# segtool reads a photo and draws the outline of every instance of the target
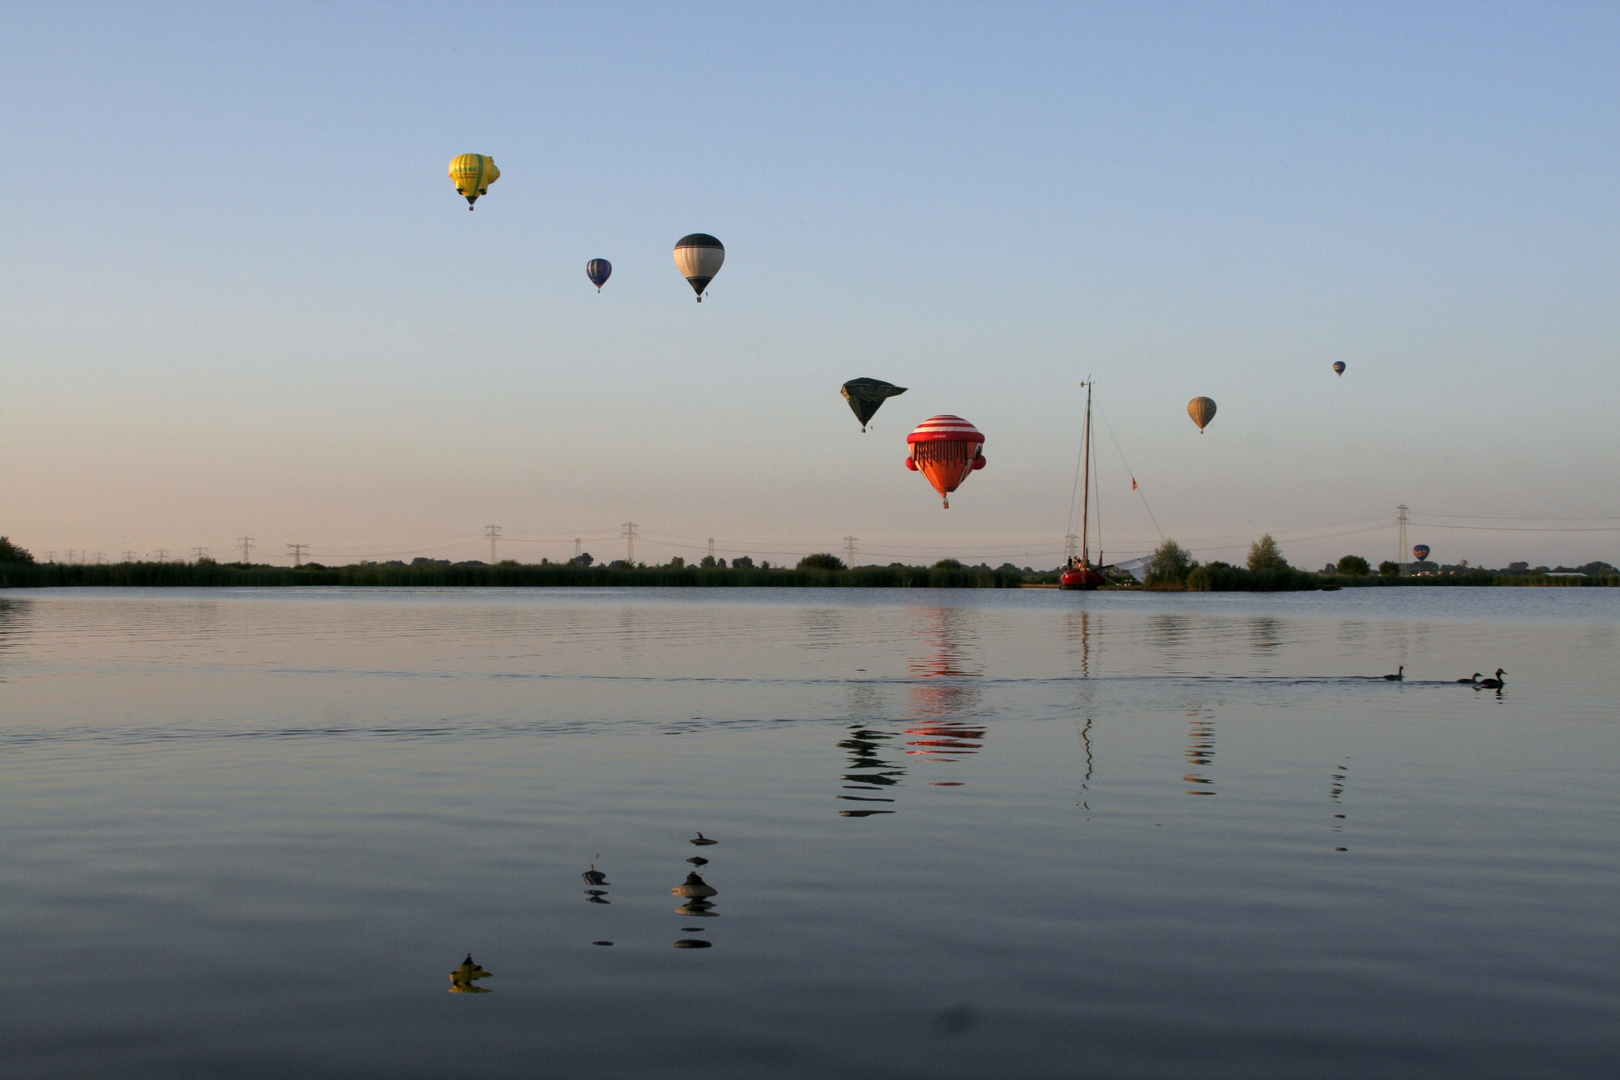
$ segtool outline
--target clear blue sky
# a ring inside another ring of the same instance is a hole
[[[719,536],[721,549],[800,554],[859,536],[864,560],[951,554],[1052,566],[1067,522],[1085,374],[1164,530],[1213,558],[1269,529],[1296,563],[1394,555],[1394,531],[1304,539],[1391,520],[1398,502],[1437,527],[1412,531],[1446,561],[1620,561],[1620,533],[1551,530],[1619,527],[1620,391],[1620,9],[1610,5],[679,5],[8,5],[0,9],[1,169],[9,197],[0,209],[0,531],[42,552],[225,548],[245,533],[278,560],[287,541],[309,541],[327,561],[398,553],[488,557],[474,537],[490,521],[532,541],[502,554],[566,558],[577,535],[600,557],[623,553],[618,523],[638,521],[649,561]],[[986,432],[989,467],[966,482],[948,512],[903,461],[910,426],[939,411],[962,414]],[[1100,444],[1105,546],[1123,555],[1158,542],[1105,428]],[[701,307],[673,269],[672,243],[693,230],[721,236],[728,260]],[[910,386],[863,437],[836,388],[863,374]],[[444,173],[457,152],[492,154],[504,175],[470,215]],[[1199,437],[1184,409],[1200,393],[1218,400],[1219,416]],[[599,255],[616,269],[599,296],[582,268]],[[1439,530],[1440,522],[1542,531]]]

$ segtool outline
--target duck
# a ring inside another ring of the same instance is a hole
[[[1481,677],[1481,672],[1476,672],[1469,678],[1462,678],[1455,681],[1459,684],[1474,684],[1478,683]]]
[[[588,871],[582,873],[582,878],[587,884],[595,886],[609,884],[606,880],[605,873],[596,869],[593,863]]]
[[[1506,672],[1502,669],[1497,669],[1494,678],[1488,678],[1480,680],[1476,685],[1480,688],[1501,689],[1504,685],[1503,677]]]
[[[1404,681],[1404,665],[1400,665],[1396,674],[1388,674],[1382,677],[1386,681]]]
[[[713,839],[707,838],[699,831],[696,838],[689,842],[695,845],[702,846],[713,845],[719,842]]]

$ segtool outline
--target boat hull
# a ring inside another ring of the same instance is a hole
[[[1064,571],[1060,577],[1059,588],[1065,590],[1094,590],[1106,583],[1106,579],[1102,573],[1090,567],[1076,567]]]

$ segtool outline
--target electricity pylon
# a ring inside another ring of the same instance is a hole
[[[634,542],[638,536],[636,522],[625,522],[623,526],[622,536],[627,540],[627,561],[632,568],[635,564],[634,549]]]

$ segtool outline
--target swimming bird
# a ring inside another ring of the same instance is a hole
[[[1383,676],[1384,681],[1403,681],[1404,677],[1404,665],[1401,665],[1398,669],[1397,673]]]
[[[1503,677],[1506,672],[1502,669],[1497,669],[1494,678],[1481,679],[1477,685],[1480,688],[1501,689],[1504,685]]]
[[[1475,671],[1471,678],[1463,678],[1455,681],[1459,684],[1473,684],[1478,683],[1481,677],[1481,673]]]
[[[713,845],[718,843],[718,841],[704,837],[702,833],[698,831],[696,839],[691,840],[690,843],[700,846]]]
[[[593,863],[590,870],[582,873],[582,879],[589,885],[599,885],[610,884],[606,881],[605,872],[599,871],[595,868]]]
[[[700,856],[694,856],[685,860],[689,863],[698,866],[708,865],[709,860]]]

